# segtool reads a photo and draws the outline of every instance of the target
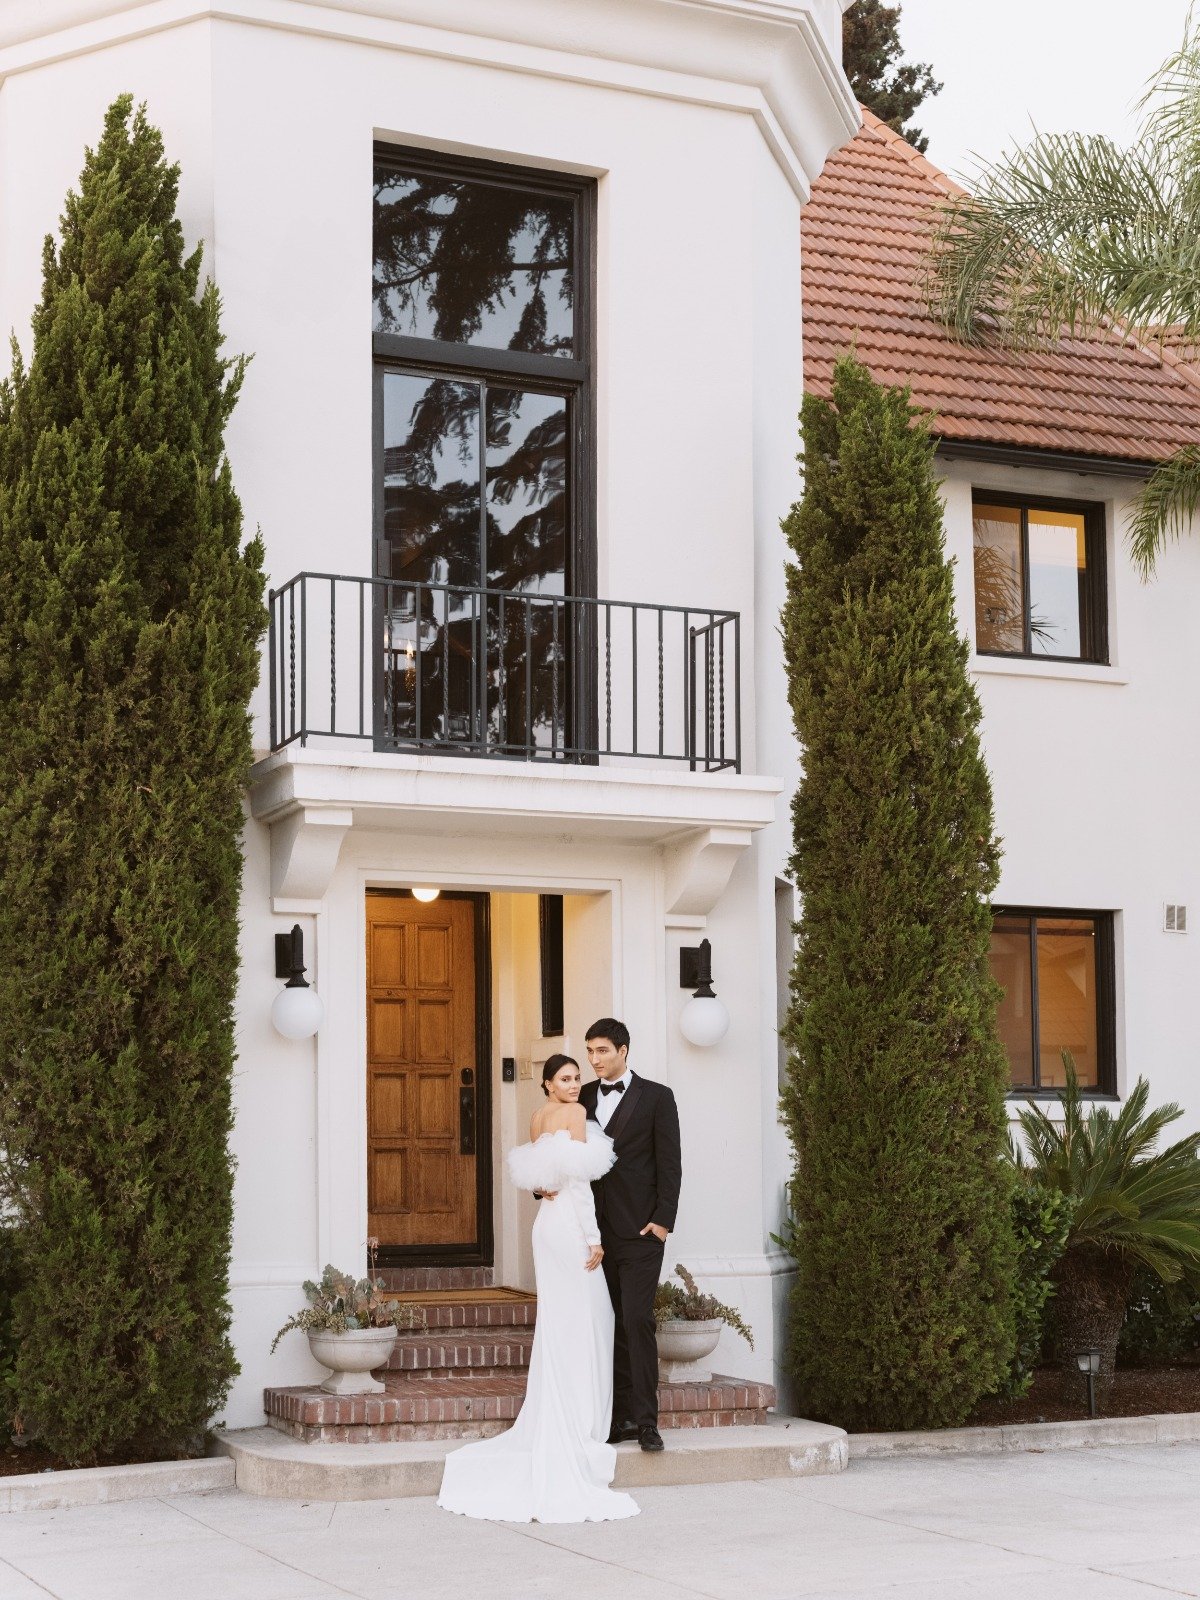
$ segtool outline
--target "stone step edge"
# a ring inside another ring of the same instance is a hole
[[[108,1504],[119,1501],[154,1498],[234,1488],[236,1472],[235,1463],[211,1455],[207,1458],[96,1467],[0,1476],[0,1513],[51,1510]]]
[[[399,1498],[437,1495],[446,1453],[461,1446],[462,1440],[362,1444],[304,1443],[268,1427],[242,1430],[217,1430],[213,1449],[234,1459],[237,1489],[251,1495],[324,1501]],[[841,1429],[800,1419],[774,1417],[769,1426],[672,1431],[665,1452],[648,1455],[632,1443],[617,1447],[617,1489],[836,1474],[847,1466],[846,1433]]]
[[[1200,1441],[1200,1412],[969,1427],[955,1429],[853,1434],[848,1436],[849,1457],[858,1460],[906,1456],[969,1455],[1012,1453],[1083,1448],[1130,1443],[1145,1444]]]

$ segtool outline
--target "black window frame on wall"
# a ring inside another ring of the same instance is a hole
[[[560,1037],[564,1031],[564,903],[562,895],[540,894],[539,899],[539,945],[540,967],[541,1031],[542,1037]]]
[[[972,488],[972,523],[978,506],[987,504],[1021,511],[1023,648],[1019,651],[981,649],[978,643],[978,625],[972,622],[977,655],[991,659],[1013,659],[1093,665],[1109,665],[1107,525],[1106,507],[1104,503]],[[1084,599],[1080,613],[1080,651],[1078,655],[1053,655],[1032,649],[1028,518],[1031,510],[1059,511],[1084,517],[1085,537],[1085,558]],[[974,573],[971,591],[975,596]]]
[[[1043,906],[1032,907],[994,904],[991,908],[992,922],[1001,917],[1030,919],[1031,1044],[1034,1082],[1029,1086],[1010,1086],[1006,1093],[1009,1099],[1061,1099],[1061,1089],[1053,1086],[1042,1087],[1040,1083],[1040,1021],[1037,961],[1037,922],[1039,918],[1089,920],[1095,924],[1097,1085],[1080,1088],[1083,1098],[1118,1100],[1116,1064],[1116,1002],[1115,913],[1111,911]]]
[[[391,370],[455,380],[526,386],[538,392],[564,396],[568,410],[568,448],[570,455],[565,593],[591,599],[597,594],[597,479],[595,423],[596,180],[590,177],[442,154],[377,140],[373,147],[373,166],[393,166],[398,172],[437,179],[495,185],[572,200],[574,226],[572,355],[539,354],[372,331],[373,393],[373,576],[386,577],[384,442],[383,376]],[[594,747],[597,716],[594,643],[590,633],[574,641],[573,657],[580,668],[571,670],[569,696],[576,744]],[[578,626],[591,631],[595,624],[589,614]],[[461,754],[475,753],[465,745]]]

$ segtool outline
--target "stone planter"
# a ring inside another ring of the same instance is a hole
[[[658,1324],[656,1331],[659,1358],[660,1380],[666,1382],[705,1383],[711,1381],[712,1372],[702,1365],[718,1344],[723,1324],[719,1318],[697,1321],[673,1319]]]
[[[397,1337],[397,1329],[393,1326],[379,1328],[355,1329],[340,1333],[326,1330],[311,1330],[308,1334],[310,1351],[317,1361],[332,1370],[331,1376],[320,1385],[321,1390],[335,1395],[378,1394],[384,1392],[384,1385],[371,1376],[372,1371],[385,1365],[393,1350]]]

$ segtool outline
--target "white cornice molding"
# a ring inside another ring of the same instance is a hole
[[[289,31],[741,111],[752,116],[797,193],[804,199],[829,154],[856,131],[860,115],[834,50],[840,33],[841,0],[810,0],[805,4],[766,0],[453,0],[142,0],[8,0],[0,10],[0,83],[7,76],[206,19]]]

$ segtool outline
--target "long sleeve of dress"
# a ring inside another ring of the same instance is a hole
[[[590,1184],[583,1180],[571,1178],[565,1185],[559,1197],[569,1200],[575,1211],[585,1241],[589,1247],[600,1243],[600,1234],[596,1217],[594,1198]]]

